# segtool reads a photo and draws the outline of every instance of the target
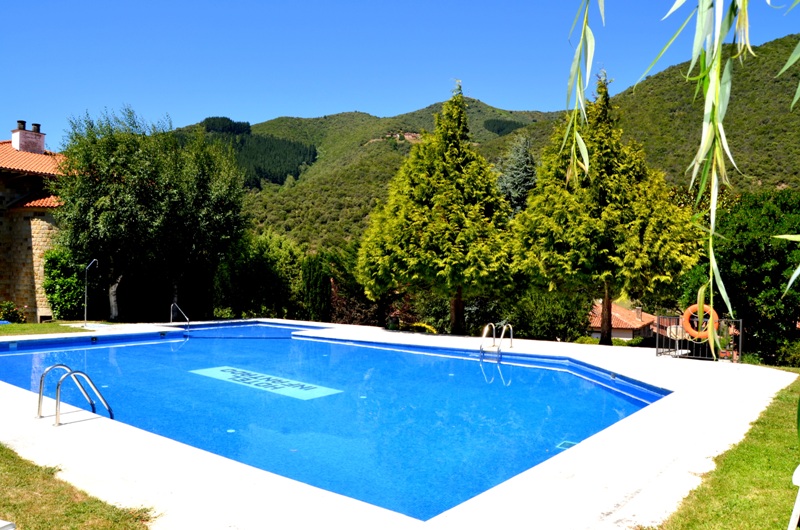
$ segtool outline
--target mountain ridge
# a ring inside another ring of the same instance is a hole
[[[369,213],[386,195],[387,185],[412,146],[403,133],[417,134],[434,129],[433,114],[441,110],[442,101],[416,111],[384,118],[361,112],[346,112],[314,118],[281,117],[252,125],[253,135],[268,135],[315,146],[318,158],[283,185],[267,184],[247,194],[246,207],[258,231],[270,230],[286,235],[311,249],[354,245],[363,230]],[[733,88],[725,122],[727,136],[739,170],[728,168],[735,189],[742,190],[800,187],[800,110],[788,111],[800,74],[792,71],[775,78],[797,42],[799,35],[789,35],[754,48],[756,56],[734,64]],[[694,155],[699,138],[703,101],[695,96],[695,85],[684,78],[688,62],[668,67],[613,96],[624,138],[642,144],[650,166],[664,171],[669,182],[685,187],[690,182],[685,170]],[[520,134],[530,135],[535,154],[550,140],[555,122],[564,116],[565,111],[513,111],[496,108],[469,97],[467,111],[472,138],[479,152],[495,164],[512,138]]]

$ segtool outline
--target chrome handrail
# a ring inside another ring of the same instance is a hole
[[[81,386],[76,376],[80,376],[87,382],[101,402],[108,411],[110,419],[114,419],[113,411],[97,388],[87,374],[81,371],[75,371],[71,370],[60,378],[57,386],[56,395],[56,415],[55,426],[59,426],[60,422],[61,388],[63,381],[69,377],[79,386]]]
[[[174,309],[177,309],[180,313],[186,320],[187,327],[186,328],[187,332],[189,330],[190,322],[190,321],[188,317],[182,310],[178,305],[177,303],[173,303],[171,304],[170,313],[170,318],[169,322],[173,324],[173,317]]]
[[[71,368],[64,364],[55,364],[45,369],[40,378],[39,387],[37,418],[42,418],[42,409],[44,386],[44,381],[47,374],[54,369],[62,369],[68,372],[72,372]],[[89,396],[84,387],[76,379],[76,384],[84,397],[90,405],[94,414],[96,411],[96,407],[94,401]]]
[[[494,374],[490,380],[485,371],[483,364],[487,350],[483,343],[488,336],[491,327],[492,333],[492,344],[489,348],[493,350],[496,356],[495,359],[498,372],[504,386],[509,386],[511,383],[511,377],[506,381],[501,368],[502,358],[502,345],[507,329],[509,333],[509,348],[513,348],[513,329],[512,325],[508,323],[504,323],[501,332],[499,340],[496,340],[496,327],[494,323],[489,323],[484,327],[482,335],[482,342],[480,346],[478,361],[486,383],[491,384],[495,378]]]
[[[511,324],[507,323],[503,325],[498,343],[500,346],[505,336],[506,329],[510,330],[509,331],[509,348],[513,348],[513,328]]]
[[[40,378],[38,407],[37,412],[37,418],[42,418],[42,408],[45,376],[54,369],[62,369],[67,372],[62,375],[57,384],[56,393],[56,413],[55,426],[61,425],[60,418],[61,392],[62,384],[67,378],[71,378],[90,405],[93,413],[96,413],[96,407],[95,403],[88,394],[78,378],[81,377],[90,387],[109,413],[110,419],[114,419],[113,411],[101,393],[88,375],[81,371],[72,370],[70,367],[64,364],[56,364],[45,369]]]

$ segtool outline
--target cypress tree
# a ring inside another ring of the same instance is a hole
[[[610,101],[605,76],[598,79],[596,102],[587,106],[588,123],[580,131],[589,152],[589,170],[572,173],[568,179],[569,153],[562,148],[563,128],[555,132],[548,147],[544,150],[537,184],[526,210],[514,217],[515,249],[514,269],[524,274],[543,277],[551,286],[589,288],[594,296],[603,300],[601,344],[611,345],[611,301],[624,293],[635,299],[664,285],[695,263],[698,257],[700,237],[691,226],[689,211],[670,202],[663,174],[647,168],[642,149],[634,144],[623,144]]]
[[[375,299],[390,290],[397,289],[421,292],[429,290],[449,298],[451,333],[465,334],[464,298],[491,292],[494,288],[505,284],[507,255],[503,242],[510,208],[498,192],[496,177],[486,160],[474,151],[470,143],[465,101],[459,85],[452,98],[444,104],[441,114],[435,116],[435,130],[416,145],[390,184],[387,202],[373,212],[358,255],[357,275],[368,296]]]

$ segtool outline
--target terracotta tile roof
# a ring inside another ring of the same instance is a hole
[[[46,176],[54,176],[58,174],[58,164],[63,156],[58,153],[47,151],[43,154],[32,153],[23,151],[18,151],[12,147],[11,139],[4,141],[0,141],[0,169],[4,169]]]
[[[641,314],[641,320],[637,318],[635,311],[627,309],[612,302],[612,329],[638,329],[650,325],[656,320],[656,316],[643,312]],[[590,327],[594,329],[601,329],[602,302],[595,302],[590,313]]]
[[[47,196],[29,200],[17,206],[19,208],[57,208],[63,204],[57,196],[53,195]]]

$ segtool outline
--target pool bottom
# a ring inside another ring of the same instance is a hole
[[[34,354],[35,369],[57,361],[80,366],[98,381],[120,420],[147,430],[288,477],[425,520],[467,500],[550,457],[638,409],[625,399],[613,399],[613,392],[559,370],[538,371],[506,365],[509,386],[488,383],[477,361],[382,351],[339,344],[300,341],[236,342],[232,351],[224,340],[191,340],[184,342],[166,342],[143,349],[141,345],[115,345],[101,356],[101,350],[57,351],[50,354]],[[310,382],[342,391],[306,402],[245,384],[203,375],[202,371],[227,369],[267,375],[290,381]],[[147,380],[162,390],[151,396],[141,386]],[[259,358],[265,348],[275,346],[281,353]],[[209,360],[230,362],[232,367],[208,366]],[[36,379],[23,370],[22,381]],[[593,400],[600,405],[593,410],[585,408]],[[103,378],[104,369],[112,371],[114,377]]]

